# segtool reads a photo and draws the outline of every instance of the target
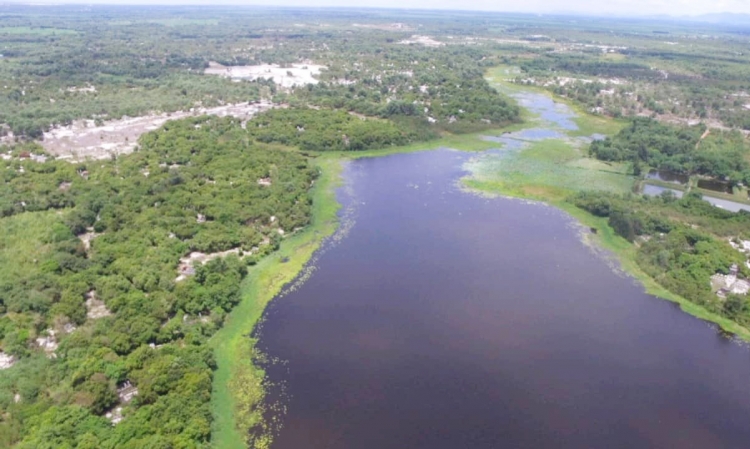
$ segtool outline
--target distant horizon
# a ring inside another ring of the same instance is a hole
[[[355,5],[345,0],[316,0],[312,1],[288,0],[220,0],[216,1],[202,0],[53,0],[42,1],[4,0],[0,2],[0,7],[12,5],[47,6],[85,5],[90,6],[169,6],[175,7],[220,6],[297,8],[302,9],[329,8],[360,9],[389,9],[504,13],[585,16],[613,16],[619,18],[644,18],[653,17],[686,18],[708,16],[750,15],[750,3],[743,0],[614,0],[606,2],[594,2],[590,0],[571,0],[565,3],[565,9],[560,8],[558,0],[527,0],[523,5],[513,2],[486,0],[473,1],[470,5],[456,0],[371,0]],[[673,12],[680,11],[679,15]]]

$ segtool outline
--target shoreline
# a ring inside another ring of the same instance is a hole
[[[732,334],[741,340],[750,342],[750,331],[734,322],[711,312],[699,305],[669,291],[640,269],[635,259],[636,246],[614,233],[609,226],[606,218],[597,217],[574,206],[563,199],[546,199],[532,195],[523,196],[513,192],[482,185],[483,183],[468,176],[461,179],[461,183],[466,190],[474,194],[509,198],[519,200],[535,201],[560,210],[583,227],[597,229],[597,233],[584,235],[582,239],[585,245],[594,245],[606,251],[617,263],[622,273],[636,281],[643,288],[646,293],[662,300],[666,300],[679,305],[682,311],[692,316],[718,326],[721,330]]]
[[[265,397],[264,372],[254,361],[258,355],[255,346],[256,340],[249,336],[259,323],[268,304],[285,286],[296,278],[327,237],[331,236],[338,227],[337,214],[340,206],[335,197],[336,190],[341,182],[342,161],[337,158],[321,158],[314,161],[322,173],[313,188],[313,212],[310,225],[302,232],[283,241],[279,250],[268,256],[250,269],[241,286],[242,300],[228,316],[224,325],[212,339],[211,344],[216,360],[217,368],[214,372],[212,386],[211,409],[213,417],[211,446],[220,449],[246,449],[248,445],[240,429],[240,425],[248,429],[259,426],[265,429],[253,446],[264,447],[270,442],[268,430],[263,423],[263,409],[261,405]]]

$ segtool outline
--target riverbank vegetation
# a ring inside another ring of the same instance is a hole
[[[731,295],[727,298],[718,297],[710,282],[711,277],[718,273],[728,275],[733,265],[741,277],[750,277],[750,267],[745,264],[747,256],[728,245],[727,239],[742,239],[750,228],[750,214],[729,212],[713,206],[703,200],[701,194],[690,194],[678,199],[668,193],[658,197],[648,197],[633,195],[613,195],[587,192],[579,194],[571,199],[572,203],[596,216],[608,218],[607,223],[617,234],[636,245],[637,249],[636,261],[641,269],[670,291],[715,313],[747,327],[750,323],[750,305],[746,296]]]

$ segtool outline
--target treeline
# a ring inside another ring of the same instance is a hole
[[[750,182],[750,164],[747,159],[750,154],[750,147],[739,132],[725,132],[711,130],[709,135],[704,135],[707,129],[703,124],[689,127],[663,124],[649,118],[635,118],[615,136],[592,142],[589,150],[591,155],[601,160],[610,161],[631,161],[638,171],[640,166],[648,166],[686,174],[701,174],[728,180],[732,182]]]
[[[271,110],[259,115],[247,124],[248,133],[260,142],[295,146],[305,151],[357,151],[403,145],[412,142],[436,137],[436,134],[423,125],[421,130],[409,125],[414,121],[403,123],[399,127],[391,120],[361,117],[337,110],[290,108]]]
[[[239,299],[239,287],[248,265],[277,249],[281,236],[309,223],[311,200],[307,193],[317,173],[300,153],[269,150],[247,139],[247,132],[234,120],[202,117],[173,122],[142,137],[139,152],[110,161],[97,161],[76,166],[63,162],[24,162],[25,172],[16,172],[7,188],[36,211],[11,209],[0,222],[4,233],[0,250],[0,351],[18,358],[17,364],[0,375],[0,446],[26,448],[81,448],[208,447],[212,420],[209,405],[214,360],[207,342]],[[195,264],[195,274],[177,282],[179,258],[193,251],[209,253],[237,249],[239,254]],[[119,399],[117,390],[129,381],[139,392],[129,403]],[[36,340],[47,336],[53,330],[59,347],[41,349]],[[114,427],[104,415],[122,406],[123,421]],[[92,315],[91,299],[104,302],[99,314]],[[89,250],[80,239],[85,233],[90,240]],[[8,161],[4,171],[11,172],[16,162]],[[44,224],[37,228],[26,222]]]
[[[410,117],[416,117],[430,122],[434,129],[456,132],[467,132],[501,126],[519,121],[520,110],[514,102],[491,87],[484,78],[489,53],[480,49],[470,48],[417,48],[386,41],[357,47],[357,58],[343,58],[335,63],[340,65],[325,73],[321,83],[297,90],[291,100],[322,107],[352,111],[365,115],[401,120]],[[347,47],[345,55],[353,50]]]
[[[711,289],[710,278],[717,273],[728,274],[731,265],[737,264],[744,276],[750,276],[750,269],[745,264],[745,256],[728,245],[727,238],[739,237],[750,238],[750,212],[731,213],[702,200],[700,194],[689,194],[679,200],[668,193],[658,197],[628,195],[624,196],[597,192],[580,193],[569,201],[594,215],[608,218],[608,223],[618,235],[638,244],[636,260],[641,269],[668,290],[744,326],[750,325],[750,300],[747,296],[731,295],[725,300],[719,299]]]
[[[610,78],[621,78],[645,80],[656,80],[664,77],[661,73],[645,64],[639,62],[623,61],[604,61],[594,58],[589,58],[582,56],[566,54],[546,54],[536,58],[524,60],[521,64],[521,69],[525,72],[530,74],[560,72]]]

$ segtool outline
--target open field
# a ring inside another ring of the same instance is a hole
[[[46,241],[53,232],[54,224],[60,222],[60,215],[57,211],[24,213],[16,216],[0,218],[0,268],[3,282],[14,282],[29,274],[38,272],[40,268],[37,262],[45,259],[50,250],[50,244],[39,244],[40,241]]]

